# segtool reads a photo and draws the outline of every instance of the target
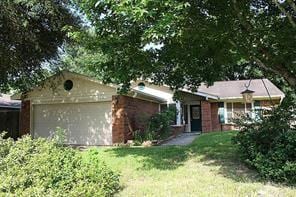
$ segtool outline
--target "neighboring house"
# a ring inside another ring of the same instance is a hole
[[[45,82],[42,87],[37,87],[32,90],[22,94],[21,123],[21,133],[24,134],[30,133],[33,137],[47,137],[52,136],[56,127],[60,127],[67,130],[67,143],[79,145],[111,145],[117,143],[123,143],[130,139],[132,131],[145,127],[143,117],[147,118],[165,109],[169,106],[173,106],[177,108],[176,119],[173,129],[189,132],[207,132],[221,130],[228,130],[234,128],[230,118],[235,117],[237,112],[247,113],[263,107],[271,105],[269,96],[261,80],[252,80],[251,84],[249,88],[255,91],[254,96],[254,102],[245,104],[243,99],[240,93],[245,89],[245,85],[250,80],[240,81],[230,81],[216,82],[213,86],[207,87],[202,84],[197,92],[192,92],[186,89],[180,90],[180,96],[179,101],[173,101],[174,92],[169,87],[154,85],[144,81],[138,81],[133,83],[130,92],[125,95],[121,95],[117,94],[117,86],[105,84],[86,76],[66,71],[49,78]],[[283,93],[267,79],[263,79],[274,103],[279,104],[284,97]],[[252,118],[257,114],[251,113]]]
[[[11,100],[10,96],[5,94],[1,94],[0,92],[0,134],[2,131],[6,131],[7,132],[7,136],[17,139],[18,136],[19,138],[19,115],[21,104],[21,102],[17,100]]]

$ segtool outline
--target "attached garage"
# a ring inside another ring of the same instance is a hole
[[[35,138],[41,137],[46,138],[53,137],[57,127],[65,129],[66,133],[66,144],[79,145],[111,145],[117,143],[123,143],[130,139],[130,129],[132,125],[134,130],[144,126],[138,124],[140,116],[151,116],[159,111],[159,103],[164,101],[139,92],[131,92],[124,96],[117,95],[117,86],[102,84],[101,82],[83,75],[66,71],[63,72],[47,79],[42,86],[33,89],[25,93],[22,93],[22,101],[20,121],[20,125],[21,135],[29,134]]]
[[[51,137],[54,133],[57,127],[59,127],[66,130],[66,136],[67,142],[65,143],[80,145],[112,145],[112,125],[111,102],[96,102],[92,103],[74,103],[52,104],[41,104],[33,105],[33,137]]]
[[[23,134],[29,133],[35,138],[41,137],[46,138],[50,138],[54,136],[57,126],[65,130],[66,144],[83,145],[112,145],[112,96],[116,94],[116,87],[111,85],[105,85],[100,82],[82,75],[65,71],[46,80],[43,85],[23,94],[23,105],[21,111],[21,129]]]

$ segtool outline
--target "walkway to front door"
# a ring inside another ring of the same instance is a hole
[[[177,137],[170,140],[162,144],[162,146],[173,145],[179,145],[181,146],[188,145],[193,142],[196,137],[199,137],[197,136],[201,133],[183,133],[177,136]]]

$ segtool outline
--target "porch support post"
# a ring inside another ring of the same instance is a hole
[[[186,132],[191,132],[191,117],[190,104],[188,104],[187,107],[187,118],[188,116],[187,128]]]
[[[224,114],[225,124],[229,123],[228,122],[227,111],[227,102],[224,102]]]
[[[255,112],[254,101],[252,101],[251,106],[251,118],[254,119],[255,119]]]
[[[181,105],[180,101],[176,101],[176,108],[177,112],[175,113],[177,113],[176,118],[176,124],[180,126],[181,124]]]

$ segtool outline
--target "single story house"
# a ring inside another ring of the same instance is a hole
[[[79,145],[110,145],[118,143],[124,143],[131,138],[131,131],[144,128],[143,117],[149,117],[165,109],[169,106],[173,106],[177,109],[176,114],[174,129],[189,132],[205,132],[234,129],[231,120],[238,113],[249,113],[253,118],[256,114],[252,112],[259,108],[271,106],[270,97],[274,104],[279,104],[284,97],[284,93],[267,79],[252,80],[250,84],[249,88],[254,91],[254,100],[250,103],[245,103],[241,94],[249,80],[215,82],[212,86],[208,87],[204,85],[200,86],[197,92],[193,92],[186,89],[179,90],[180,96],[178,101],[173,100],[174,92],[169,87],[154,85],[146,81],[139,81],[133,82],[130,92],[124,95],[118,95],[117,90],[118,86],[110,84],[105,84],[95,79],[79,74],[67,71],[63,72],[47,79],[42,86],[33,89],[24,93],[19,97],[22,101],[20,121],[21,133],[26,134],[30,133],[33,137],[48,137],[52,135],[57,126],[67,130],[67,143]],[[269,90],[270,98],[267,92],[266,88]]]
[[[19,136],[19,118],[21,103],[19,100],[12,100],[10,97],[10,95],[0,93],[0,133],[4,131],[7,132],[7,136],[17,139]]]

